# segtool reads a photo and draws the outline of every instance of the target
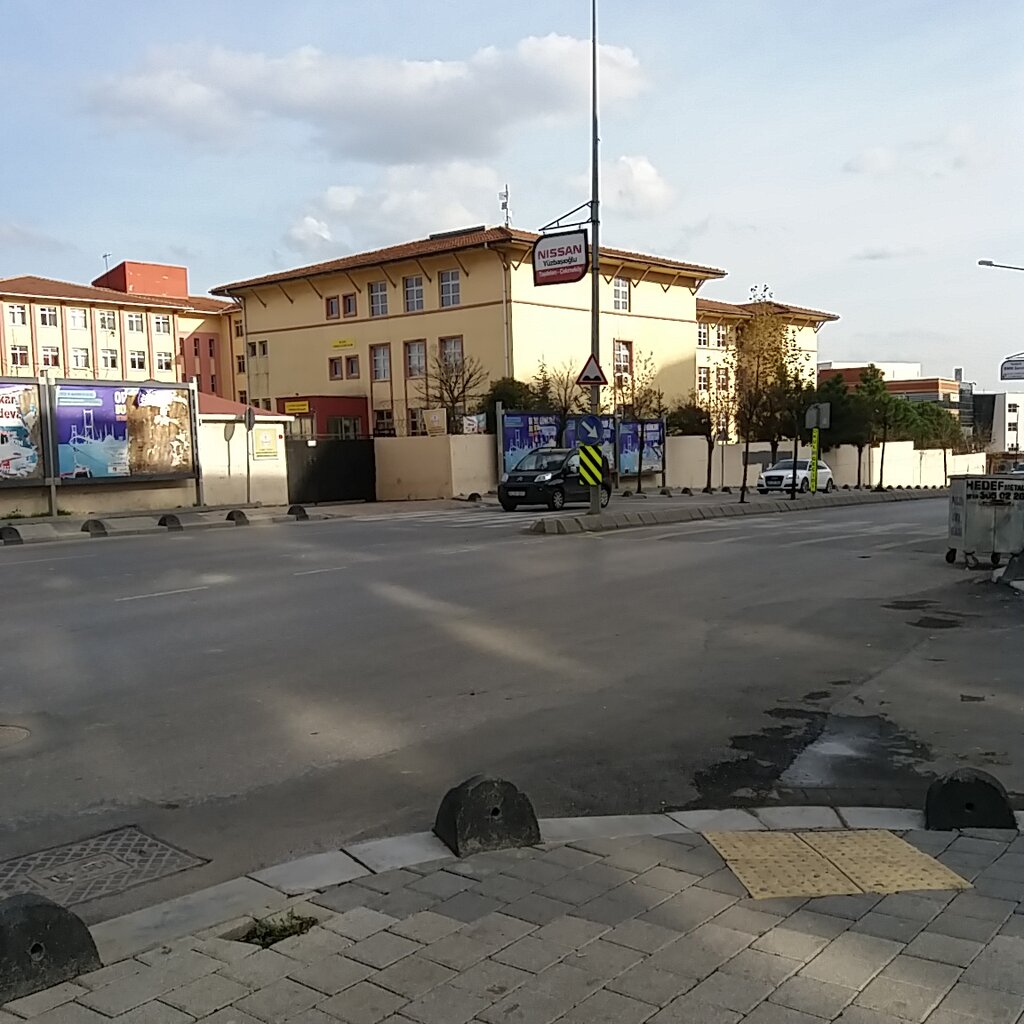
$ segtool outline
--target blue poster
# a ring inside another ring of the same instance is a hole
[[[91,387],[61,385],[56,388],[55,413],[60,478],[100,478],[129,476],[128,431],[125,389],[100,385]]]
[[[647,473],[661,472],[664,467],[664,446],[663,425],[661,421],[644,421],[640,422],[624,422],[619,424],[619,472],[623,475],[637,475],[639,439],[643,430],[642,472]]]
[[[556,447],[558,442],[558,417],[552,414],[540,413],[506,413],[503,418],[503,453],[504,471],[509,472],[531,450],[542,447]]]

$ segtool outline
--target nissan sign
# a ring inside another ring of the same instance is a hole
[[[1013,357],[1007,358],[1002,362],[1000,370],[1000,379],[1006,381],[1011,381],[1024,380],[1024,352]]]
[[[581,230],[543,236],[534,244],[532,257],[535,286],[578,282],[586,276],[589,268],[588,240],[586,231]]]

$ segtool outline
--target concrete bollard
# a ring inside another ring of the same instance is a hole
[[[0,900],[0,1005],[51,987],[101,967],[95,943],[85,925],[77,915],[44,897],[33,894],[23,894]]]
[[[530,799],[509,781],[477,775],[449,790],[439,806],[433,832],[460,858],[474,853],[535,845],[540,842],[539,826]]]
[[[287,511],[287,515],[293,517],[297,521],[309,521],[309,516],[308,512],[304,506],[300,504],[292,504]]]

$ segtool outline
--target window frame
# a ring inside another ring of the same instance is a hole
[[[403,308],[406,313],[422,312],[425,308],[425,300],[424,279],[422,274],[410,275],[403,278]],[[410,289],[413,293],[413,301],[410,303]],[[413,285],[412,282],[419,282]]]
[[[710,392],[711,368],[707,366],[701,366],[697,368],[697,390],[701,392]]]
[[[631,340],[623,339],[613,339],[613,371],[614,379],[618,380],[623,374],[628,375],[631,379],[634,371],[634,363],[633,344]],[[621,370],[620,366],[620,352],[626,352],[626,368]]]
[[[449,269],[438,271],[439,308],[454,308],[461,305],[461,280],[460,269]]]
[[[631,312],[631,297],[632,279],[618,276],[613,279],[613,310],[621,312]]]
[[[697,346],[705,348],[710,347],[710,325],[700,321],[697,326]]]
[[[396,436],[394,410],[390,408],[374,409],[374,415],[373,436],[378,437]],[[381,418],[387,418],[390,422],[390,426],[382,431],[378,427],[378,420]]]
[[[344,380],[344,356],[328,356],[328,379],[332,381]]]
[[[143,371],[147,369],[147,355],[145,350],[129,350],[128,355],[128,364],[130,370]]]
[[[235,338],[240,338],[244,337],[243,321],[239,319],[233,321],[233,334]]]
[[[341,301],[338,294],[324,297],[325,319],[330,320],[336,320],[341,318]]]
[[[403,362],[404,374],[406,379],[424,379],[427,375],[427,343],[426,339],[414,339],[403,342]],[[413,350],[413,346],[417,346],[422,355],[421,371],[416,373],[411,372],[412,366],[410,359],[410,354]]]
[[[715,379],[715,390],[728,392],[730,385],[730,375],[728,367],[720,366],[716,368]]]
[[[269,344],[267,340],[260,340],[258,343],[258,351],[260,357],[265,358],[269,356]]]
[[[428,436],[428,433],[425,420],[425,409],[418,407],[410,407],[408,410],[409,415],[408,422],[408,436]]]
[[[236,374],[246,374],[246,355],[242,353],[235,355],[235,370]]]
[[[115,348],[100,348],[100,368],[105,369],[119,369],[119,350]]]
[[[342,310],[342,314],[343,318],[354,318],[358,316],[358,302],[356,293],[346,293],[341,296]]]
[[[369,315],[374,318],[386,317],[389,313],[388,284],[386,280],[368,282],[367,286],[369,305]]]
[[[9,358],[11,366],[23,367],[27,367],[31,366],[30,350],[28,345],[22,344],[11,344],[9,347]]]
[[[174,357],[173,353],[167,350],[158,350],[155,352],[156,364],[155,368],[157,372],[164,372],[173,371],[174,367]],[[161,365],[165,359],[167,365]]]
[[[89,347],[75,346],[70,349],[71,363],[71,369],[81,370],[90,368],[91,362],[91,353]],[[84,359],[80,361],[80,356],[84,356]]]
[[[144,333],[145,329],[144,314],[139,312],[128,312],[125,316],[126,333]]]
[[[27,304],[19,303],[7,303],[8,319],[9,326],[27,326],[28,322],[28,309]]]
[[[255,341],[248,341],[246,344],[246,355],[249,359],[253,359],[257,358],[257,345]]]
[[[44,345],[40,347],[40,366],[46,368],[59,368],[61,364],[60,361],[60,346],[54,345]]]
[[[390,342],[376,343],[369,346],[371,376],[370,379],[372,383],[391,381],[391,347]],[[378,375],[378,363],[377,356],[378,352],[384,356],[382,367],[386,372],[382,375]]]
[[[169,314],[153,314],[153,330],[154,334],[159,334],[170,335],[172,332],[171,318]]]
[[[117,326],[117,313],[113,310],[98,310],[96,315],[97,317],[97,331],[105,331],[114,334],[118,333]]]
[[[72,307],[67,310],[68,324],[69,330],[87,330],[89,325],[88,314],[88,310],[83,307]],[[80,314],[81,323],[74,322],[78,319]]]
[[[58,308],[55,306],[37,306],[39,317],[39,326],[56,328],[59,324]]]
[[[345,356],[345,380],[356,380],[360,379],[360,375],[359,354]]]
[[[463,365],[465,361],[465,354],[464,339],[462,335],[446,335],[438,338],[438,356],[441,362],[447,362],[448,356],[445,351],[447,346],[456,343],[458,352],[457,356],[457,360],[453,365]]]

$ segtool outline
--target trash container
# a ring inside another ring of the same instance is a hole
[[[979,564],[979,555],[988,555],[992,566],[999,566],[1002,557],[1024,552],[1024,475],[961,475],[951,477],[950,491],[947,562],[951,564],[955,562],[958,551],[962,551],[969,566],[974,567]]]

